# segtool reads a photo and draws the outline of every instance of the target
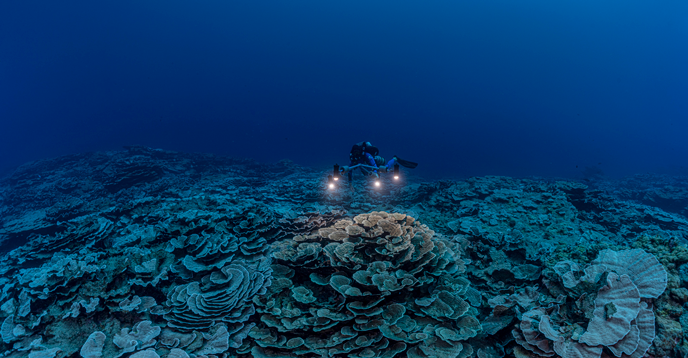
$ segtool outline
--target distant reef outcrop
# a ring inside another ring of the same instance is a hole
[[[0,357],[130,357],[134,358],[305,357],[453,357],[688,357],[688,193],[681,178],[650,175],[590,183],[568,180],[522,179],[495,176],[436,181],[407,178],[400,184],[385,180],[379,189],[363,180],[329,190],[325,172],[303,167],[286,160],[271,165],[248,160],[130,146],[123,151],[86,153],[25,164],[0,181]]]

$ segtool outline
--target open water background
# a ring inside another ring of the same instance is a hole
[[[115,149],[134,144],[179,151],[206,152],[270,162],[285,159],[315,167],[346,163],[351,144],[365,139],[380,147],[384,156],[396,155],[422,163],[416,173],[430,177],[459,177],[487,175],[580,177],[595,172],[615,177],[648,171],[687,171],[688,142],[688,2],[682,1],[414,1],[64,1],[26,1],[0,2],[0,175],[28,161],[80,152]]]

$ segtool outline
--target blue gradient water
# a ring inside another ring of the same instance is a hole
[[[121,145],[138,144],[171,150],[202,152],[272,161],[288,158],[300,164],[319,167],[345,163],[352,143],[367,140],[380,147],[383,156],[396,155],[421,163],[416,173],[433,177],[460,177],[490,174],[522,176],[536,175],[578,177],[585,167],[595,167],[610,176],[683,168],[688,164],[688,3],[684,1],[492,1],[202,1],[125,1],[107,2],[3,1],[0,5],[0,175],[27,161],[86,151],[121,149]]]

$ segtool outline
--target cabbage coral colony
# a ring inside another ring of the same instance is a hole
[[[312,183],[313,173],[289,163],[269,165],[131,147],[125,152],[94,153],[27,165],[2,182],[0,243],[15,245],[0,262],[1,357],[195,357],[547,357],[677,357],[688,351],[683,332],[688,323],[685,305],[688,300],[688,250],[679,241],[688,230],[688,221],[657,209],[619,201],[577,183],[555,183],[487,177],[458,182],[435,182],[389,192],[341,193],[324,190],[324,183]],[[45,180],[34,182],[36,171]]]

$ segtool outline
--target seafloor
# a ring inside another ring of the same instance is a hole
[[[180,153],[129,146],[126,151],[79,154],[25,164],[0,182],[0,285],[1,357],[353,357],[684,357],[688,355],[688,220],[688,179],[647,174],[613,182],[602,180],[575,181],[479,177],[458,181],[423,182],[408,178],[398,185],[385,180],[381,189],[369,188],[363,180],[352,188],[326,189],[325,174],[286,161],[269,165],[208,155]]]

